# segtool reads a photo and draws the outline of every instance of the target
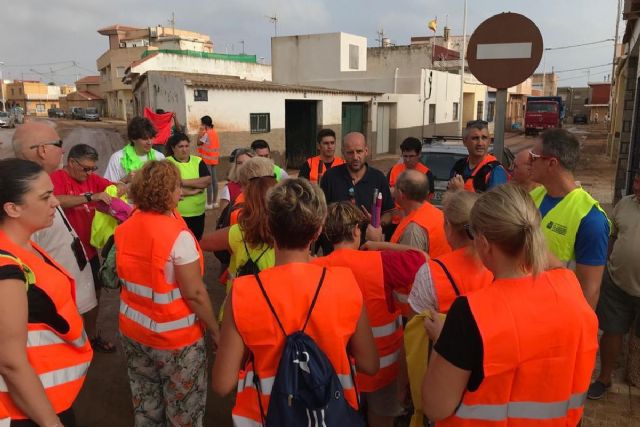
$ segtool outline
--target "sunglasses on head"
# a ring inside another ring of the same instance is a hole
[[[488,126],[488,122],[483,120],[471,120],[466,123],[466,126],[467,128],[479,125],[486,126],[484,127]]]
[[[552,156],[547,156],[539,154],[533,153],[532,150],[529,150],[529,158],[531,162],[532,162],[538,159],[546,159],[555,158]]]
[[[48,142],[40,144],[33,145],[28,148],[31,149],[37,148],[41,146],[49,145],[53,145],[59,148],[62,148],[63,142],[61,139],[57,141]]]

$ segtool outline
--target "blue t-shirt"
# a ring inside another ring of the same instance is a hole
[[[502,165],[496,165],[489,173],[489,177],[487,183],[487,191],[499,185],[508,183],[508,177],[506,171]],[[465,181],[472,175],[473,171],[469,166],[468,160],[465,164],[465,167],[462,176]],[[450,173],[450,180],[454,176],[456,172],[452,169]]]
[[[607,217],[594,205],[587,215],[582,219],[577,232],[574,250],[576,263],[585,265],[596,266],[602,266],[606,264],[610,229]],[[547,194],[544,197],[539,208],[542,218],[561,201],[562,197],[552,197]]]

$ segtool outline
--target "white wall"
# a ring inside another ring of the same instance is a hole
[[[271,66],[262,64],[196,57],[185,55],[178,55],[162,53],[157,53],[156,55],[147,59],[139,64],[132,67],[130,72],[140,74],[152,70],[163,71],[167,71],[235,76],[245,79],[259,81],[271,81]]]

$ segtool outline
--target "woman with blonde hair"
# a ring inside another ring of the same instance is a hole
[[[422,386],[424,413],[439,426],[509,425],[513,422],[523,426],[546,425],[576,426],[581,418],[597,350],[597,318],[584,298],[579,282],[572,271],[562,268],[545,271],[547,260],[546,243],[540,227],[540,214],[533,201],[524,190],[513,185],[503,185],[481,195],[472,210],[468,229],[479,257],[495,279],[491,285],[457,299],[452,304],[443,327],[438,317],[425,322],[430,334],[437,339],[427,373]]]
[[[219,196],[220,202],[220,208],[221,212],[229,205],[234,205],[239,197],[242,193],[242,187],[238,175],[238,171],[244,162],[256,156],[255,152],[249,148],[238,148],[233,150],[230,156],[230,161],[231,165],[227,177],[227,182],[223,188]],[[238,199],[238,203],[242,202]]]
[[[275,247],[275,266],[256,274],[235,279],[226,306],[227,314],[223,321],[220,349],[213,367],[213,388],[218,394],[225,395],[238,388],[233,414],[235,425],[262,425],[265,418],[268,426],[273,413],[269,413],[271,393],[286,337],[297,331],[302,331],[312,338],[327,357],[338,376],[343,392],[336,396],[336,400],[344,398],[354,418],[358,403],[350,366],[350,357],[354,358],[358,370],[371,375],[378,371],[378,358],[361,294],[352,272],[344,267],[322,267],[310,264],[310,246],[320,234],[327,211],[324,195],[320,189],[306,180],[297,178],[285,180],[269,191],[267,206],[268,230],[273,235]],[[326,413],[313,410],[318,425],[325,421],[328,426],[355,425],[346,419],[334,421],[319,419]],[[298,410],[300,401],[293,396],[288,401]],[[309,369],[300,361],[299,370]],[[311,369],[316,369],[316,363],[308,363]],[[249,359],[245,358],[247,353],[253,356]],[[278,394],[278,403],[283,398]]]
[[[232,281],[235,277],[256,271],[260,271],[274,265],[273,237],[268,228],[267,219],[266,199],[267,191],[277,183],[273,172],[273,163],[270,159],[255,157],[245,161],[238,171],[238,177],[243,189],[244,203],[238,218],[238,223],[205,235],[201,241],[201,247],[206,251],[215,251],[228,250],[231,254],[228,270],[227,293],[230,289]]]
[[[203,281],[203,256],[196,239],[176,209],[181,196],[181,177],[178,168],[173,163],[152,161],[145,164],[135,175],[129,190],[129,195],[136,208],[131,217],[116,228],[115,239],[117,273],[122,283],[119,322],[122,345],[125,353],[134,409],[135,426],[160,425],[183,425],[202,426],[206,400],[206,352],[203,328],[211,333],[215,348],[218,340],[218,326],[214,316],[211,301]]]

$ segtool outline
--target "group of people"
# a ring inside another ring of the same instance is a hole
[[[636,295],[638,272],[628,254],[639,231],[640,178],[635,178],[633,195],[622,200],[611,223],[597,202],[577,184],[572,173],[578,161],[579,143],[573,134],[557,128],[543,133],[529,152],[517,157],[511,180],[508,171],[488,152],[490,140],[486,122],[469,122],[462,138],[470,154],[455,165],[441,211],[430,203],[434,183],[429,168],[419,162],[421,142],[410,138],[401,144],[402,160],[387,175],[369,165],[366,137],[356,131],[343,136],[340,157],[336,157],[336,134],[328,128],[318,132],[318,156],[309,159],[295,179],[273,163],[269,144],[262,139],[232,152],[229,179],[219,197],[226,219],[215,231],[204,233],[205,208],[218,200],[206,195],[216,171],[204,159],[218,157],[219,147],[206,146],[206,157],[192,155],[188,136],[176,131],[169,137],[164,155],[151,148],[155,130],[148,120],[136,117],[129,125],[129,144],[111,157],[104,179],[95,175],[97,155],[88,145],[72,146],[64,168],[58,171],[64,144],[52,127],[28,122],[16,131],[13,142],[16,158],[0,160],[0,342],[0,419],[10,419],[10,426],[75,426],[71,405],[80,390],[94,351],[113,351],[113,344],[100,337],[92,317],[99,297],[98,248],[91,247],[91,217],[98,205],[123,197],[135,210],[112,231],[116,266],[121,287],[119,314],[120,342],[126,358],[136,425],[203,425],[208,383],[221,396],[237,391],[232,416],[235,426],[273,425],[290,407],[289,424],[308,416],[304,425],[331,425],[338,413],[352,425],[392,426],[396,418],[412,409],[412,425],[420,426],[430,420],[440,426],[525,424],[578,425],[586,396],[608,386],[621,334],[630,328],[634,307],[624,295]],[[204,281],[204,251],[227,251],[231,254],[224,280],[227,295],[217,319]],[[308,396],[285,390],[292,381],[300,388],[324,366],[317,357],[328,360],[333,391],[324,405],[296,412]],[[609,346],[600,377],[589,387],[597,349],[598,318],[608,320],[602,341]],[[611,225],[617,237],[600,299],[600,289]],[[202,117],[201,146],[213,141],[211,119]],[[208,380],[206,334],[217,354]],[[321,352],[289,351],[297,345],[313,343]],[[376,195],[381,195],[379,224],[370,208]],[[285,382],[286,361],[295,365],[296,379]],[[616,307],[625,306],[626,318],[616,319]]]

